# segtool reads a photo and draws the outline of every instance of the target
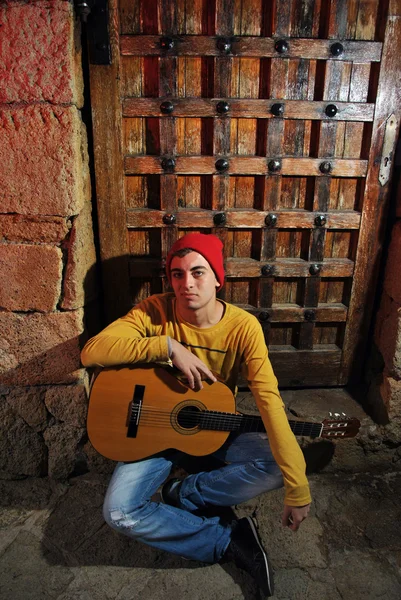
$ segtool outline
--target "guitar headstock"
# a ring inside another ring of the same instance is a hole
[[[322,431],[320,437],[325,438],[338,438],[342,439],[355,437],[358,433],[360,428],[360,421],[356,418],[347,417],[344,413],[340,414],[338,413],[330,414],[330,417],[326,419],[322,422]]]

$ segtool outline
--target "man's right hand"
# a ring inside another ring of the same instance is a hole
[[[171,358],[173,365],[181,371],[187,377],[189,388],[199,390],[203,388],[202,379],[208,379],[215,383],[218,380],[209,369],[202,361],[174,339],[170,338],[171,340],[172,351]]]

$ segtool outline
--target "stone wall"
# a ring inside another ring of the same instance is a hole
[[[390,420],[395,420],[401,423],[401,179],[398,172],[398,188],[395,195],[395,216],[391,233],[391,237],[385,269],[383,289],[380,307],[376,318],[375,337],[375,342],[380,353],[383,365],[380,377],[380,396],[384,403]]]
[[[0,477],[7,478],[42,476],[65,477],[79,469],[86,460],[82,447],[86,441],[87,375],[80,365],[80,342],[84,333],[83,316],[84,306],[94,298],[93,266],[96,260],[91,219],[91,200],[86,131],[81,116],[83,93],[79,25],[75,20],[72,2],[60,0],[0,2],[0,282]]]

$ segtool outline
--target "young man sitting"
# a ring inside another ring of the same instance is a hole
[[[295,531],[308,514],[311,500],[303,455],[289,425],[270,362],[261,327],[256,318],[242,309],[218,299],[215,293],[224,285],[223,246],[217,236],[191,233],[179,239],[172,247],[167,257],[166,272],[174,292],[154,295],[143,301],[88,342],[82,352],[83,365],[105,367],[170,361],[187,378],[190,389],[201,389],[203,380],[222,381],[235,393],[237,376],[242,373],[247,380],[264,423],[266,434],[256,433],[230,434],[227,441],[214,455],[224,462],[224,466],[211,471],[191,474],[182,480],[171,479],[164,484],[180,453],[170,451],[135,462],[117,464],[108,488],[104,505],[104,517],[112,528],[149,545],[191,559],[212,563],[224,560],[232,560],[252,575],[266,596],[273,595],[273,578],[267,555],[252,518],[243,518],[226,524],[216,516],[208,518],[198,516],[197,511],[207,506],[229,506],[238,504],[270,490],[286,486],[282,524]],[[162,484],[162,503],[153,502],[151,498]]]

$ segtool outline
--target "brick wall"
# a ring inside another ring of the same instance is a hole
[[[80,366],[80,339],[84,333],[83,308],[95,295],[93,280],[95,257],[90,206],[91,201],[86,132],[81,117],[83,98],[79,25],[75,22],[72,3],[60,0],[39,0],[33,2],[17,1],[0,3],[0,282],[0,476],[7,478],[50,475],[56,477],[67,477],[87,458],[82,449],[86,439],[85,423],[87,402],[85,372]]]

